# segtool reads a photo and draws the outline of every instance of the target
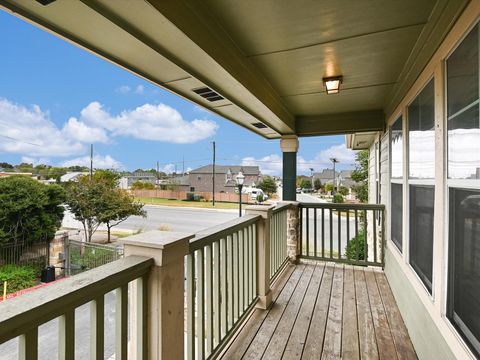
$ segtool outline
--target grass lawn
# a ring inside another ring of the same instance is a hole
[[[137,197],[136,200],[146,204],[162,205],[166,206],[183,207],[195,207],[199,208],[220,209],[238,209],[238,203],[216,202],[215,206],[212,205],[212,202],[194,201],[171,200],[169,199],[155,198]]]

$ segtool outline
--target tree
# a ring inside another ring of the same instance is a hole
[[[64,209],[61,205],[65,199],[65,191],[59,186],[54,184],[48,186],[28,177],[22,176],[14,176],[0,179],[0,244],[15,244],[23,242],[32,243],[47,241],[53,238],[57,229],[61,226],[61,222],[63,218]]]
[[[146,217],[146,212],[143,208],[144,204],[136,201],[133,196],[129,195],[126,191],[114,188],[110,188],[105,191],[102,197],[103,206],[101,206],[100,210],[96,217],[100,223],[105,223],[107,227],[108,238],[107,242],[110,243],[111,237],[111,228],[118,225],[124,221],[130,216],[139,216]]]
[[[300,183],[300,187],[303,189],[311,189],[312,187],[311,180],[309,179],[303,178],[305,179],[301,179]]]
[[[13,165],[10,164],[6,162],[0,162],[0,168],[7,169],[12,169],[14,168]]]
[[[100,212],[103,205],[103,198],[104,192],[109,188],[102,182],[90,181],[88,175],[80,178],[78,182],[71,182],[66,184],[67,196],[66,202],[69,209],[72,213],[77,221],[81,222],[83,226],[85,235],[85,241],[90,242],[94,233],[98,229],[100,222],[97,216]]]
[[[326,192],[330,192],[333,191],[333,184],[331,183],[326,183],[324,187],[324,188]]]
[[[100,224],[104,223],[107,227],[108,235],[108,242],[110,242],[111,228],[118,225],[132,215],[145,216],[146,214],[141,203],[135,201],[134,198],[124,191],[116,188],[120,174],[109,170],[97,170],[90,181],[89,175],[81,177],[78,182],[74,182],[67,184],[67,204],[76,219],[82,223],[85,233],[85,242],[91,242],[93,235],[98,228]]]
[[[257,187],[270,196],[275,193],[277,192],[277,185],[275,181],[272,177],[268,176],[265,176],[262,180],[257,186]]]
[[[355,164],[355,170],[353,170],[351,176],[353,181],[357,182],[357,185],[353,186],[352,189],[356,194],[358,199],[362,202],[368,202],[368,172],[369,150],[363,150],[356,153],[356,157]]]
[[[147,182],[143,182],[138,180],[134,182],[131,187],[132,190],[141,190],[143,189],[147,190],[151,190],[155,189],[155,185],[151,183]]]
[[[317,178],[317,179],[314,180],[314,189],[317,191],[321,189],[322,187],[321,180]]]
[[[339,193],[344,196],[347,196],[349,192],[348,188],[344,186],[340,186],[338,190]]]

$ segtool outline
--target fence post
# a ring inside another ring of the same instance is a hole
[[[257,222],[256,229],[257,227],[257,282],[258,300],[256,308],[267,309],[270,305],[272,301],[272,295],[270,287],[270,220],[274,206],[251,205],[253,206],[247,206],[246,210],[246,214],[257,215],[261,215],[261,220]]]
[[[142,290],[148,294],[146,303],[147,313],[146,318],[141,318],[137,312],[132,310],[132,330],[131,334],[132,348],[142,349],[144,344],[146,348],[142,350],[140,354],[130,354],[136,359],[184,359],[184,258],[189,252],[189,240],[195,236],[187,233],[173,232],[151,231],[123,239],[125,256],[134,255],[152,257],[155,262],[146,281],[147,287]],[[132,306],[137,309],[142,308],[144,304],[138,304],[138,287],[134,285],[131,300]],[[139,334],[146,335],[147,339],[138,339]],[[145,319],[146,324],[142,324]]]

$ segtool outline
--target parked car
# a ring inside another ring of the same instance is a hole
[[[300,188],[296,188],[296,193],[298,194],[302,193],[302,189]]]
[[[256,188],[247,188],[242,192],[250,195],[251,200],[256,201],[258,195],[261,194],[263,195],[263,199],[264,201],[268,199],[268,195],[266,195],[263,191],[263,190]]]

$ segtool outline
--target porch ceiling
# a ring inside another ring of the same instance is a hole
[[[70,41],[267,138],[276,138],[285,134],[312,135],[379,130],[384,126],[384,114],[389,114],[417,77],[466,4],[468,0],[339,1],[211,0],[170,0],[105,0],[57,1],[45,6],[34,0],[0,0],[0,6]],[[323,76],[344,75],[340,95],[326,95],[322,81]],[[211,103],[192,91],[206,86],[225,98]],[[263,122],[268,128],[259,129],[251,124]]]

